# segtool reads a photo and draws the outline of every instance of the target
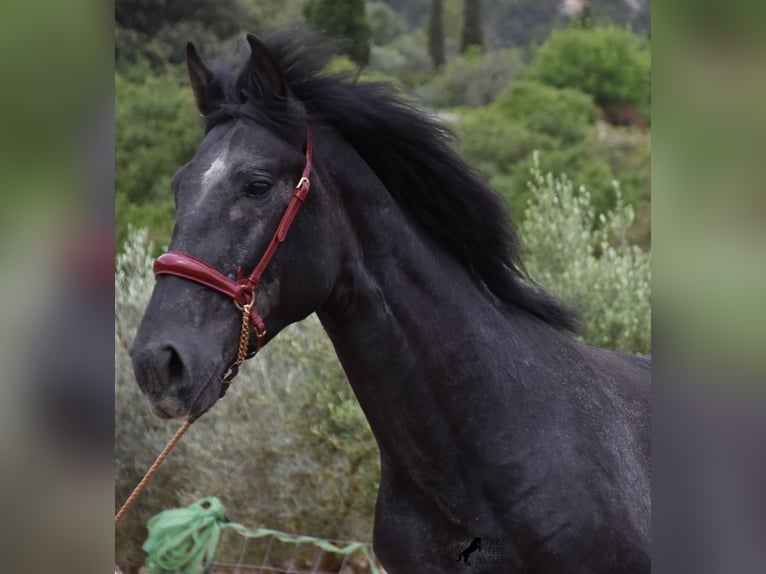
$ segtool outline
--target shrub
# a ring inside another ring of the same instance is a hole
[[[491,105],[475,111],[463,110],[456,128],[460,138],[461,151],[471,163],[479,168],[489,184],[506,199],[515,217],[522,218],[530,196],[526,183],[532,163],[532,151],[544,151],[545,169],[558,173],[565,173],[578,185],[584,185],[590,189],[597,208],[603,211],[614,204],[610,183],[614,178],[609,163],[595,153],[588,137],[598,116],[598,111],[589,95],[572,89],[558,89],[530,82],[518,82],[506,91]]]
[[[555,147],[541,154],[540,163],[544,172],[550,172],[564,175],[578,188],[582,186],[589,190],[590,200],[597,212],[604,212],[616,205],[612,182],[615,178],[608,162],[594,154],[586,142],[578,145],[563,148]],[[531,153],[528,157],[514,165],[508,176],[500,181],[490,181],[510,203],[514,214],[523,214],[532,195],[528,185],[529,173],[538,163]]]
[[[150,75],[139,81],[131,81],[118,72],[115,77],[115,111],[116,149],[115,161],[116,193],[124,195],[133,203],[137,203],[169,197],[169,181],[175,170],[191,159],[204,131],[194,106],[191,90],[181,83],[178,74],[170,70],[159,75]]]
[[[473,47],[465,53],[449,62],[442,72],[434,76],[430,81],[415,88],[414,92],[424,105],[434,108],[453,107],[463,105],[474,107],[484,106],[494,101],[498,96],[515,78],[522,66],[520,53],[515,50],[507,50],[482,54],[480,50]]]
[[[649,87],[650,56],[648,48],[640,37],[627,30],[612,26],[588,28],[574,26],[564,30],[552,32],[548,40],[538,49],[528,70],[528,78],[558,88],[575,88],[592,96],[598,105],[605,106],[612,104],[631,104],[641,107],[649,100]]]
[[[600,112],[589,95],[571,88],[558,89],[548,86],[531,82],[518,82],[499,96],[494,106],[509,118],[523,123],[533,132],[550,136],[560,141],[562,145],[568,145],[583,141],[590,126],[596,123]]]
[[[537,133],[530,129],[522,122],[512,120],[493,105],[476,110],[462,110],[459,121],[453,124],[458,134],[461,153],[476,167],[487,176],[491,177],[498,174],[509,173],[517,163],[531,156],[534,150],[548,150],[556,147],[556,141],[549,136]]]
[[[404,33],[406,28],[406,23],[402,17],[388,5],[382,2],[376,1],[371,1],[366,4],[366,14],[371,30],[371,39],[374,46],[383,46],[389,43]]]
[[[115,244],[120,252],[128,241],[131,224],[136,227],[145,229],[155,250],[152,254],[156,256],[170,243],[172,228],[175,215],[175,206],[171,197],[156,201],[152,201],[140,204],[130,202],[123,194],[115,196]]]
[[[208,54],[208,47],[214,47],[240,30],[249,28],[253,23],[243,2],[239,0],[225,0],[218,2],[147,2],[143,0],[121,0],[115,4],[115,17],[117,25],[115,31],[116,60],[130,61],[145,57],[159,71],[169,62],[176,64],[184,62],[185,44],[192,39],[198,47],[202,46]]]
[[[170,68],[159,75],[145,74],[146,64],[139,62],[132,66],[124,66],[115,76],[115,208],[117,245],[121,247],[127,236],[127,222],[133,222],[149,228],[151,236],[160,246],[169,242],[174,210],[169,183],[174,172],[191,159],[204,132],[194,105],[191,90],[181,82],[179,73]]]
[[[369,67],[371,71],[397,77],[405,82],[414,75],[428,71],[431,67],[431,61],[425,43],[425,38],[421,32],[414,32],[410,34],[401,35],[384,46],[373,46],[371,50]]]
[[[582,339],[589,344],[632,353],[649,353],[651,349],[650,276],[650,254],[628,244],[626,233],[633,220],[633,208],[623,203],[619,186],[614,182],[615,208],[597,216],[587,190],[583,186],[575,193],[572,183],[564,177],[544,176],[535,155],[529,186],[532,196],[522,228],[527,252],[526,264],[531,276],[541,285],[581,312],[583,327]]]

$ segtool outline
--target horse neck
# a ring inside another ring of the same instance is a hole
[[[413,224],[371,172],[365,181],[352,180],[361,168],[345,158],[343,165],[324,172],[333,174],[333,184],[339,189],[345,217],[343,264],[331,296],[318,313],[378,441],[384,460],[387,452],[397,451],[397,458],[403,457],[401,445],[406,442],[410,456],[440,456],[445,434],[455,433],[454,421],[472,420],[468,408],[485,408],[499,412],[507,406],[509,385],[497,385],[497,381],[512,379],[512,366],[497,367],[497,353],[513,353],[513,338],[508,330],[514,313],[502,308],[451,255]],[[476,439],[469,423],[459,430],[468,443]],[[520,312],[517,325],[529,324],[530,319]]]

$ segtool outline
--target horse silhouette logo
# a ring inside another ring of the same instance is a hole
[[[468,560],[471,555],[476,551],[481,551],[481,537],[475,537],[469,546],[462,550],[458,555],[457,562],[463,560],[464,564],[470,566],[472,565]]]

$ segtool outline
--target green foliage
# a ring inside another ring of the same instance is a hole
[[[541,43],[547,38],[551,31],[561,20],[561,0],[484,0],[484,8],[491,17],[485,22],[487,35],[503,47],[517,47],[525,49],[536,43]]]
[[[193,41],[207,53],[241,30],[243,25],[247,28],[251,24],[244,0],[225,0],[214,2],[202,0],[166,0],[154,2],[143,0],[118,0],[115,4],[115,17],[117,25],[115,37],[116,60],[124,62],[133,62],[141,58],[147,59],[156,69],[161,69],[168,63],[180,63],[184,61],[185,46],[188,41]]]
[[[368,70],[390,76],[395,82],[398,77],[404,83],[410,83],[412,79],[425,72],[431,68],[431,64],[425,44],[425,39],[421,31],[400,36],[385,46],[372,46]]]
[[[148,76],[141,82],[129,82],[118,72],[115,77],[115,93],[116,163],[117,193],[122,194],[135,203],[167,197],[169,193],[169,180],[175,170],[191,159],[202,134],[202,127],[194,106],[191,91],[180,83],[177,75],[171,72],[154,76]]]
[[[132,67],[128,66],[126,72],[117,72],[115,78],[115,119],[116,233],[119,240],[125,240],[127,221],[148,226],[152,231],[152,237],[166,244],[172,223],[173,210],[169,182],[174,172],[191,159],[201,138],[203,130],[194,106],[190,89],[181,84],[178,73],[169,70],[162,74],[142,76],[142,68],[136,73],[131,72]],[[165,235],[156,235],[163,230]]]
[[[371,31],[366,19],[364,0],[307,0],[303,10],[305,19],[317,30],[332,37],[344,40],[342,49],[353,61],[362,66],[368,63],[370,55],[370,39]]]
[[[370,26],[372,43],[376,46],[383,46],[389,43],[401,35],[406,32],[406,26],[401,16],[394,11],[387,5],[381,2],[372,1],[367,3],[366,8],[366,13]]]
[[[158,256],[170,242],[173,223],[175,216],[175,206],[172,197],[140,203],[133,203],[123,194],[116,194],[115,199],[115,243],[120,250],[128,239],[131,226],[146,229],[150,240],[156,248],[154,255]]]
[[[444,25],[443,24],[443,0],[431,0],[428,24],[428,44],[429,52],[434,68],[438,69],[442,67],[445,63]]]
[[[149,2],[145,0],[115,0],[115,19],[118,26],[139,31],[150,36],[156,34],[160,29],[169,24],[176,24],[180,22],[204,22],[206,26],[221,36],[231,34],[237,30],[243,11],[242,3],[238,0],[220,0],[214,3],[203,0],[165,0]]]
[[[482,21],[481,0],[463,0],[464,9],[463,14],[463,25],[461,37],[461,52],[463,53],[472,47],[477,47],[483,50],[484,42],[482,28]]]
[[[116,532],[116,563],[140,562],[143,558],[140,548],[146,537],[145,521],[162,510],[187,505],[207,496],[219,496],[233,520],[254,527],[268,527],[326,538],[370,540],[379,469],[377,445],[324,332],[314,315],[301,323],[287,328],[242,370],[227,395],[189,430]],[[128,350],[153,287],[152,248],[146,230],[129,230],[127,243],[117,259],[115,286],[115,412],[116,504],[124,500],[177,427],[152,415],[134,380]],[[262,554],[251,559],[263,560]]]
[[[505,198],[515,218],[521,219],[530,196],[527,181],[529,172],[533,167],[532,151],[542,151],[543,170],[564,174],[578,186],[583,185],[589,189],[595,209],[605,211],[614,205],[611,180],[622,180],[625,200],[640,207],[639,228],[631,231],[631,238],[648,245],[649,159],[650,153],[648,139],[644,135],[614,129],[603,124],[594,127],[599,113],[590,96],[573,89],[558,89],[530,82],[518,82],[501,94],[493,104],[477,110],[463,109],[455,126],[463,155],[483,173],[489,185]]]
[[[573,89],[561,90],[529,82],[517,82],[491,105],[477,111],[464,113],[457,127],[463,153],[471,162],[479,167],[486,176],[489,184],[506,198],[513,214],[520,218],[530,197],[526,184],[534,150],[544,151],[545,169],[559,173],[566,173],[578,184],[584,184],[591,188],[600,208],[606,208],[613,176],[607,163],[593,156],[585,142],[591,128],[598,116],[598,111],[590,97]]]
[[[620,26],[630,26],[636,33],[647,34],[650,28],[650,0],[639,1],[637,9],[628,8],[624,2],[616,2],[613,0],[589,0],[588,4],[594,21],[599,23],[608,22]]]
[[[623,104],[643,105],[649,98],[650,53],[644,41],[630,31],[612,26],[588,28],[574,26],[565,30],[553,32],[547,41],[538,49],[528,70],[528,78],[558,88],[576,88],[592,96],[598,105]]]
[[[483,54],[477,47],[449,62],[442,72],[431,78],[428,82],[416,87],[414,91],[419,100],[428,107],[439,108],[453,107],[463,105],[474,107],[484,106],[495,100],[498,96],[515,78],[522,66],[520,52],[512,50],[495,52]]]
[[[590,96],[574,89],[557,89],[531,82],[518,82],[498,98],[494,106],[511,120],[522,122],[532,131],[558,139],[562,145],[570,145],[583,141],[589,127],[596,123],[599,117],[599,111]]]
[[[294,24],[302,21],[302,13],[304,0],[240,0],[244,3],[247,16],[245,22],[252,22],[249,31],[259,34],[284,26]],[[240,36],[247,30],[243,22],[239,29]]]
[[[510,173],[515,165],[529,157],[537,149],[547,150],[554,148],[555,144],[551,137],[531,131],[523,122],[512,121],[494,106],[488,106],[477,110],[462,110],[459,121],[455,125],[459,138],[460,150],[469,162],[489,177]]]
[[[585,143],[575,146],[549,150],[542,156],[541,163],[543,171],[563,174],[577,186],[583,186],[588,189],[595,209],[600,212],[606,211],[614,205],[614,196],[612,182],[615,178],[608,163],[601,158],[594,156]],[[528,175],[535,165],[534,156],[529,157],[515,165],[507,179],[490,183],[497,185],[499,191],[509,198],[513,213],[518,214],[524,213],[524,209],[530,197],[530,191],[527,185]]]
[[[535,156],[529,185],[532,195],[522,229],[527,251],[526,266],[532,277],[542,286],[581,312],[584,341],[592,345],[633,353],[650,353],[651,347],[650,277],[650,254],[628,243],[626,235],[634,216],[632,206],[624,204],[618,184],[614,182],[615,207],[599,215],[591,202],[591,196],[583,186],[576,193],[570,180],[564,177],[544,176]]]

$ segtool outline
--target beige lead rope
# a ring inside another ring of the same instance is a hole
[[[167,457],[171,451],[191,425],[192,421],[187,420],[171,439],[148,470],[142,479],[132,492],[115,516],[115,528],[145,488],[156,473],[162,463]]]

